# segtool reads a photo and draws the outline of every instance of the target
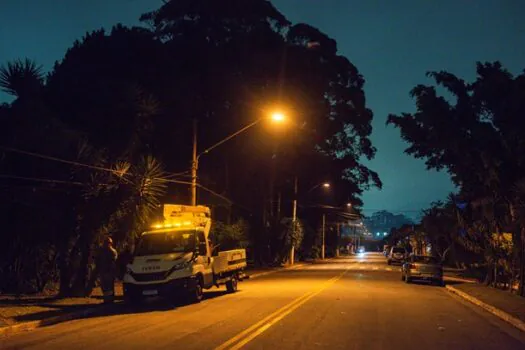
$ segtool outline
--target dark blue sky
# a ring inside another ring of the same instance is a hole
[[[371,189],[364,196],[366,215],[377,209],[384,209],[413,216],[432,201],[444,198],[453,188],[447,174],[426,171],[423,162],[402,154],[405,147],[396,129],[384,126],[388,113],[410,112],[414,110],[414,105],[408,94],[413,85],[430,82],[425,78],[425,71],[446,69],[468,80],[474,78],[476,61],[500,60],[511,72],[518,73],[525,68],[525,0],[426,0],[273,0],[274,5],[293,22],[305,22],[315,26],[337,40],[340,52],[351,60],[365,77],[368,104],[375,114],[372,141],[378,150],[376,158],[367,164],[380,174],[385,187],[380,191]],[[140,14],[159,7],[162,1],[155,0],[0,0],[0,63],[17,58],[29,57],[42,64],[47,71],[55,60],[59,60],[74,40],[82,37],[86,32],[103,27],[109,28],[119,22],[128,25],[138,24]],[[8,98],[4,95],[0,95],[0,102]]]

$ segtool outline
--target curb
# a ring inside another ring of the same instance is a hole
[[[470,279],[466,279],[458,277],[448,276],[444,275],[444,280],[447,281],[452,281],[468,283],[477,283],[477,281]]]
[[[448,285],[445,285],[447,290],[452,293],[460,296],[466,300],[484,309],[492,314],[509,323],[524,332],[525,332],[525,322],[507,313],[472,296],[460,290]]]
[[[0,338],[4,338],[10,336],[20,333],[30,331],[42,327],[53,325],[64,322],[83,318],[88,317],[97,313],[105,309],[102,307],[94,307],[81,311],[53,317],[41,320],[25,322],[13,325],[0,328]]]

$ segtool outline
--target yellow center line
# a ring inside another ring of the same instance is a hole
[[[273,313],[253,325],[214,349],[215,350],[223,350],[231,346],[229,350],[236,350],[240,348],[268,329],[273,325],[304,304],[309,300],[323,291],[332,285],[345,275],[344,274],[349,270],[347,268],[345,271],[325,282],[317,289],[297,298],[288,304],[282,307]]]

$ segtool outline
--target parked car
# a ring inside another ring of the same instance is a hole
[[[390,265],[393,263],[403,263],[406,257],[407,252],[405,248],[399,247],[392,247],[388,255],[387,259],[387,264]]]
[[[439,258],[432,256],[411,255],[403,265],[402,268],[402,278],[407,284],[414,280],[426,280],[438,285],[444,286],[443,273],[443,267]]]

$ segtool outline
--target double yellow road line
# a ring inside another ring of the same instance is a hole
[[[294,300],[243,331],[214,349],[215,350],[238,350],[288,315],[314,297],[331,286],[345,275],[348,270],[347,268],[345,271],[325,282],[318,288]]]

